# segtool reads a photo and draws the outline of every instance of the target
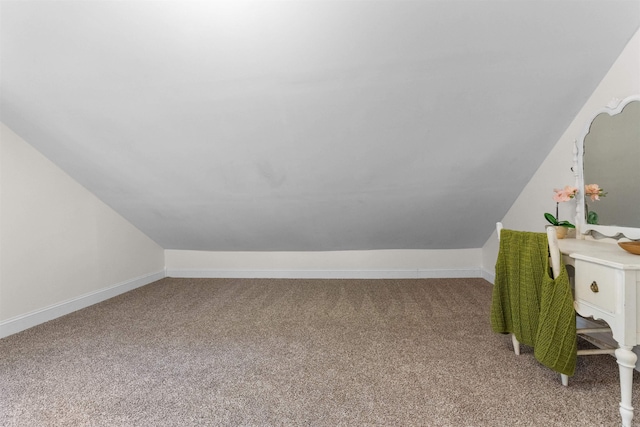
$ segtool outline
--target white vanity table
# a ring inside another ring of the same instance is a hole
[[[620,411],[624,426],[631,426],[633,417],[632,394],[633,373],[637,357],[632,348],[640,343],[640,316],[638,312],[640,305],[640,256],[627,253],[615,243],[604,243],[592,240],[572,239],[563,239],[558,241],[565,263],[575,267],[575,309],[581,316],[605,320],[611,328],[613,337],[619,346],[615,354],[619,365],[621,394]]]
[[[576,177],[576,239],[562,239],[558,241],[565,263],[575,267],[575,309],[581,316],[604,320],[610,327],[618,347],[615,352],[620,374],[620,411],[623,427],[631,427],[634,414],[632,403],[633,372],[638,358],[632,350],[640,341],[640,256],[629,253],[618,246],[616,239],[624,238],[640,240],[640,174],[640,100],[640,95],[634,95],[622,100],[613,100],[608,106],[597,112],[576,141],[573,169]],[[585,184],[598,184],[608,192],[607,197],[601,200],[591,201],[585,194]],[[596,241],[595,236],[603,238]]]

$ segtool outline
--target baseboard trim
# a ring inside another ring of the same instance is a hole
[[[491,283],[492,284],[496,283],[495,282],[495,274],[483,269],[482,272],[482,278]]]
[[[467,268],[465,269],[415,269],[393,270],[248,270],[196,269],[167,269],[167,277],[182,278],[264,278],[275,279],[279,278],[302,279],[399,279],[422,278],[452,278],[483,277],[481,268]]]
[[[129,291],[148,284],[166,277],[165,270],[158,272],[149,274],[125,281],[110,287],[86,294],[51,306],[22,315],[0,322],[0,339],[54,319],[103,301]]]

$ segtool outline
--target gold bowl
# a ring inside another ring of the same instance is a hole
[[[640,255],[640,241],[628,241],[624,242],[618,242],[618,245],[622,248],[628,252],[633,254]]]

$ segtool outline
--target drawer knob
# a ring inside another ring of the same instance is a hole
[[[590,286],[591,291],[595,293],[599,292],[599,289],[596,281],[593,281],[591,285]]]

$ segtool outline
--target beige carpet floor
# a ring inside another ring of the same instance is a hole
[[[559,376],[536,362],[530,348],[524,347],[522,356],[514,356],[509,337],[492,333],[489,324],[491,285],[482,279],[368,280],[166,279],[0,340],[0,426],[472,426],[619,426],[617,365],[610,355],[582,357],[568,387],[561,387]],[[634,389],[636,407],[640,383],[636,374]]]

